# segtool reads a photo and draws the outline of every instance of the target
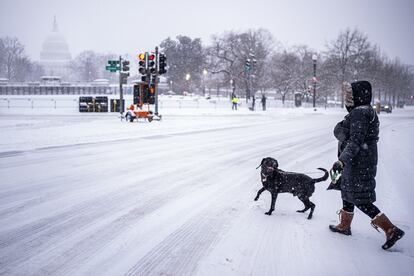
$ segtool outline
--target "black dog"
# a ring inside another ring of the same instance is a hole
[[[270,210],[264,214],[271,215],[274,210],[278,193],[290,193],[297,197],[304,203],[305,207],[303,210],[299,210],[296,212],[305,212],[310,209],[311,209],[310,213],[307,218],[311,220],[316,205],[309,200],[315,190],[315,183],[327,180],[328,176],[328,171],[322,168],[317,168],[325,172],[324,176],[320,178],[314,179],[304,174],[283,171],[278,168],[278,163],[276,159],[269,157],[262,159],[260,167],[261,167],[261,179],[263,186],[257,193],[257,195],[254,200],[257,201],[263,191],[268,190],[271,194],[271,203]]]

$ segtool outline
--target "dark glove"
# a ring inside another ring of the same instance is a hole
[[[343,170],[344,165],[342,161],[339,160],[335,162],[332,167],[331,171],[338,173],[341,173]]]

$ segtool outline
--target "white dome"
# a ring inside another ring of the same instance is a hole
[[[42,50],[40,54],[40,61],[68,61],[72,58],[65,38],[58,30],[57,26],[56,17],[54,20],[53,28],[52,32],[48,35],[42,45]]]

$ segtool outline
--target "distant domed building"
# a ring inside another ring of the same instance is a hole
[[[69,67],[71,56],[65,37],[59,32],[56,17],[54,17],[53,27],[52,31],[46,38],[42,45],[42,49],[40,55],[40,62],[43,66],[47,75],[59,76],[66,77],[69,75]]]

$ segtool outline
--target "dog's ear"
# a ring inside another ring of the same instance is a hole
[[[264,162],[266,159],[267,158],[263,158],[259,166],[255,168],[257,169],[262,166]]]

